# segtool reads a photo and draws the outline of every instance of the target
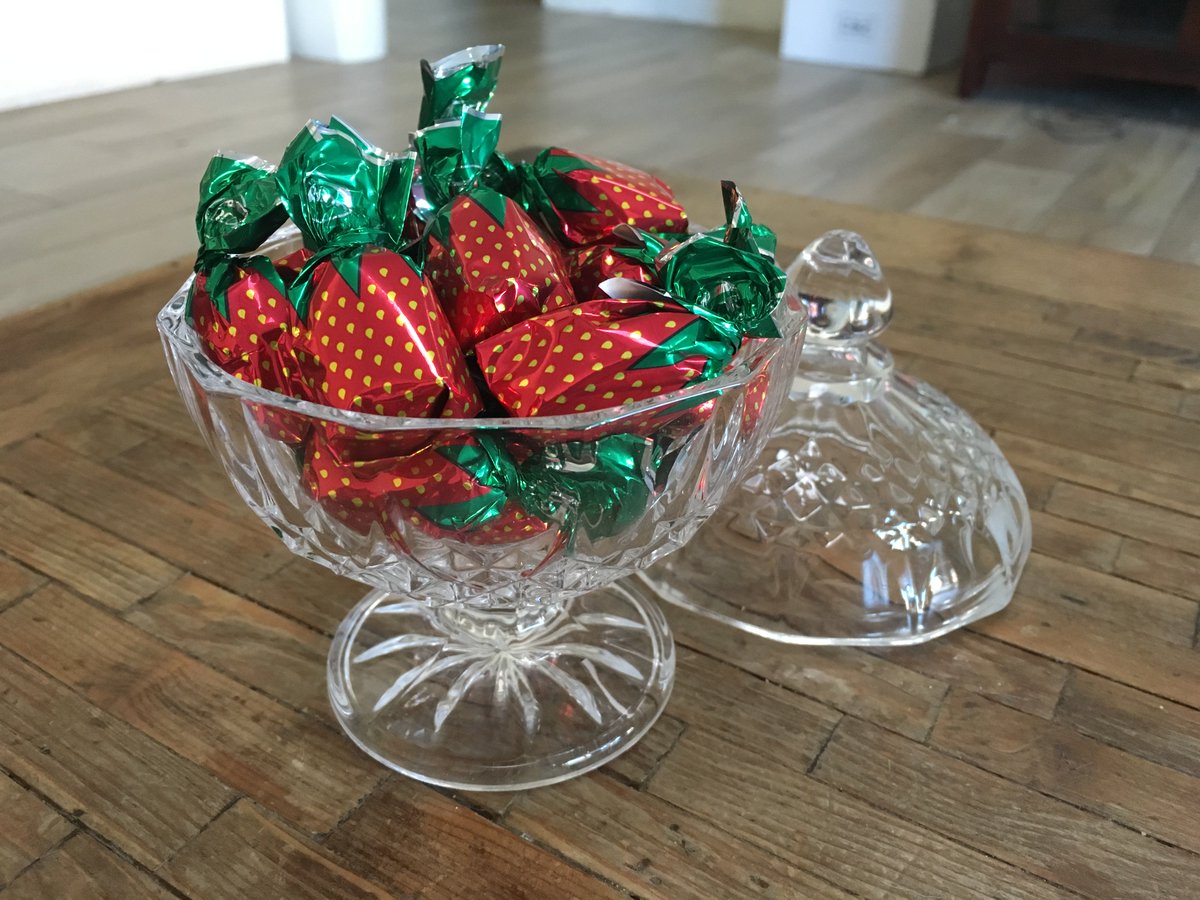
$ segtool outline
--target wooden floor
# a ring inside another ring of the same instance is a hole
[[[495,108],[505,114],[504,143],[509,147],[557,143],[642,164],[709,178],[728,177],[751,186],[983,224],[1176,260],[1200,261],[1200,141],[1195,128],[1164,115],[1095,118],[986,95],[968,103],[953,97],[953,72],[923,80],[779,61],[773,36],[667,24],[543,12],[534,0],[392,0],[392,55],[386,62],[352,67],[303,62],[162,85],[0,114],[0,316],[194,252],[195,185],[208,157],[218,148],[275,158],[307,118],[338,114],[387,147],[402,148],[415,119],[419,93],[418,59],[497,38],[510,46]]]
[[[927,646],[891,652],[787,648],[747,637],[675,609],[668,612],[679,643],[678,682],[665,715],[645,739],[611,766],[561,785],[513,795],[454,796],[384,771],[336,729],[324,696],[324,657],[335,625],[365,589],[294,557],[243,507],[208,456],[170,383],[149,321],[187,267],[173,266],[10,322],[0,370],[0,895],[4,898],[327,898],[381,896],[525,898],[650,897],[1193,897],[1200,882],[1200,651],[1196,644],[1200,588],[1200,268],[762,191],[753,206],[791,248],[835,224],[873,234],[897,295],[897,317],[886,338],[905,368],[948,390],[989,428],[1018,470],[1034,512],[1034,551],[1014,602],[1004,613]],[[665,172],[695,215],[715,220],[720,204],[710,181]]]

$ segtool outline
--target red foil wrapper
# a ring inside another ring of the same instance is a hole
[[[488,189],[481,188],[455,198],[431,221],[425,268],[461,346],[465,349],[528,317],[571,305],[576,300],[559,251],[538,229],[525,211],[514,201]]]
[[[340,408],[388,416],[433,417],[474,417],[482,408],[480,397],[468,372],[465,360],[430,286],[405,256],[376,246],[344,251],[318,261],[308,275],[307,327],[297,346],[297,355],[309,394],[322,403]],[[332,425],[346,458],[379,457],[385,452],[377,447],[369,454],[353,451],[360,442],[386,442],[386,453],[394,453],[423,444],[426,436],[397,432],[377,434]]]
[[[581,302],[606,296],[599,288],[599,284],[611,278],[623,278],[649,285],[657,284],[656,274],[653,268],[621,254],[620,250],[623,245],[606,242],[580,247],[568,252],[568,270],[576,298]]]
[[[478,440],[466,434],[440,440],[408,454],[368,460],[344,461],[337,445],[318,433],[306,453],[304,477],[310,493],[332,514],[358,533],[366,534],[375,523],[400,550],[408,551],[401,531],[405,522],[435,537],[456,539],[473,544],[505,543],[545,531],[548,526],[508,498],[502,486],[488,482],[491,471],[473,473],[473,466],[463,459],[479,449]]]
[[[489,389],[510,414],[517,416],[557,415],[597,410],[646,399],[681,388],[721,371],[734,351],[709,322],[668,301],[604,298],[527,320],[476,346],[476,353]]]
[[[224,317],[208,291],[208,277],[202,273],[197,273],[190,298],[193,325],[210,359],[238,379],[282,394],[301,395],[301,376],[293,348],[301,328],[298,317],[264,256],[246,259],[244,268],[234,268],[235,280],[224,289],[224,302],[229,318]],[[288,443],[300,443],[308,434],[311,425],[306,417],[252,404],[250,408],[266,434]]]
[[[582,245],[604,240],[618,225],[627,224],[652,232],[687,232],[687,214],[665,182],[645,172],[623,164],[556,148],[549,148],[540,154],[532,166],[539,184],[553,207],[553,215],[546,217],[557,221],[559,233],[567,243]]]

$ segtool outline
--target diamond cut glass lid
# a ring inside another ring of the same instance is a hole
[[[1023,488],[997,446],[969,415],[930,385],[897,372],[890,353],[878,341],[892,315],[892,295],[874,255],[859,234],[835,230],[814,241],[790,266],[786,302],[796,316],[808,312],[808,339],[779,419],[766,448],[745,479],[687,546],[639,575],[666,600],[761,636],[797,644],[882,646],[920,643],[997,611],[1009,603],[1031,546],[1031,523]]]

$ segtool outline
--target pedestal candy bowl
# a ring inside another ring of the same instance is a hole
[[[725,374],[656,398],[609,410],[539,418],[417,419],[361,414],[285,397],[234,378],[208,359],[186,314],[186,283],[157,317],[172,375],[192,417],[244,501],[294,552],[373,588],[339,625],[330,654],[327,685],[342,727],[365,751],[392,768],[429,782],[462,788],[511,789],[552,783],[601,765],[635,742],[662,712],[673,678],[673,644],[663,615],[635,589],[611,583],[667,554],[688,540],[761,451],[800,352],[800,335],[748,344]],[[317,449],[323,441],[377,441],[395,452],[378,472],[369,461],[340,469]],[[463,502],[423,507],[426,486],[462,479]],[[443,529],[438,522],[478,508],[491,510],[481,528]],[[378,477],[397,483],[383,505],[361,499],[379,496]],[[264,250],[277,257],[299,246],[294,238]]]

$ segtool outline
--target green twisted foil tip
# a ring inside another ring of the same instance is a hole
[[[284,206],[303,236],[307,247],[317,253],[328,248],[370,244],[399,249],[405,242],[402,235],[410,197],[415,164],[412,154],[391,155],[370,144],[337,119],[328,125],[312,119],[286,149],[275,177]]]
[[[652,440],[630,434],[616,434],[590,441],[568,442],[549,446],[519,467],[519,497],[526,508],[543,519],[561,521],[568,550],[573,546],[580,529],[592,540],[616,535],[637,521],[643,513],[651,494],[661,453]]]
[[[787,276],[776,264],[773,257],[774,235],[769,229],[754,225],[746,205],[733,182],[722,181],[727,219],[724,229],[696,235],[663,253],[658,260],[660,282],[670,295],[691,311],[708,319],[732,339],[739,342],[742,336],[772,338],[781,337],[772,315],[781,299]]]
[[[495,153],[499,138],[501,119],[499,115],[487,115],[467,108],[458,121],[440,123],[418,131],[412,135],[412,142],[420,163],[422,185],[426,198],[434,209],[439,209],[455,197],[474,188]]]
[[[496,89],[504,48],[502,44],[472,46],[431,63],[427,60],[421,60],[421,74],[424,92],[417,128],[426,128],[438,122],[459,118],[465,110],[485,111]]]
[[[200,182],[200,200],[196,217],[196,226],[202,252],[247,253],[256,249],[287,219],[287,212],[281,203],[274,167],[256,157],[236,158],[219,155],[212,158]]]

